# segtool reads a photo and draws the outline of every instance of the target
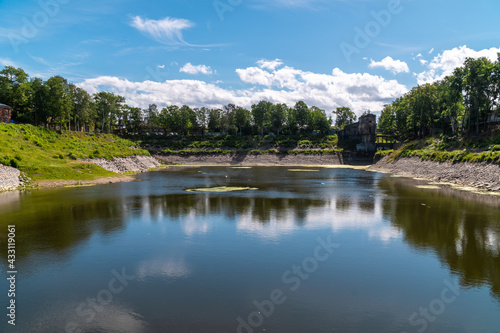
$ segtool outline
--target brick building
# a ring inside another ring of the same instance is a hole
[[[10,106],[3,104],[0,103],[0,123],[10,123],[11,121],[11,113],[12,109]]]

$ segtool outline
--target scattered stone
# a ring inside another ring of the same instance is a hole
[[[131,157],[126,157],[122,158],[116,157],[109,161],[103,158],[89,159],[83,159],[82,161],[86,162],[90,162],[95,164],[109,171],[117,173],[132,172],[138,172],[147,171],[153,168],[156,168],[160,166],[160,164],[155,158],[147,156],[133,156]]]
[[[387,163],[388,157],[383,158],[369,169],[376,171],[384,171],[394,173],[399,175],[415,177],[424,177],[429,180],[434,181],[447,182],[467,187],[474,187],[480,189],[498,191],[500,188],[500,165],[486,162],[476,163],[462,162],[458,163],[425,161],[417,157],[407,158],[403,158]]]

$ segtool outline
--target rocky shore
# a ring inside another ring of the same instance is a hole
[[[81,161],[89,162],[93,163],[109,171],[117,173],[134,172],[139,172],[148,171],[153,168],[156,168],[160,166],[160,164],[155,158],[147,156],[134,156],[130,157],[126,157],[122,158],[118,157],[113,158],[113,160],[109,161],[105,159],[101,158],[91,159],[85,159]]]
[[[463,186],[492,191],[500,191],[500,165],[488,163],[463,163],[441,162],[443,163],[422,160],[418,157],[406,158],[402,158],[388,163],[388,156],[382,159],[371,167],[369,170],[387,172],[404,176],[423,178],[433,181],[447,183],[451,183]]]
[[[19,170],[15,168],[6,166],[0,164],[0,191],[10,190],[18,188],[22,184],[21,175]]]

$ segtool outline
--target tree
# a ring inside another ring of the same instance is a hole
[[[146,122],[149,129],[150,134],[151,134],[158,124],[158,112],[157,105],[155,104],[150,104],[148,108],[145,112],[146,116]]]
[[[198,124],[202,131],[202,134],[205,135],[205,130],[207,129],[208,125],[209,113],[209,109],[205,107],[201,107],[203,108],[195,108],[194,111],[196,115],[196,119]]]
[[[27,122],[29,123],[33,121],[31,111],[31,88],[28,80],[28,76],[23,69],[10,66],[6,66],[0,73],[0,102],[8,105],[12,107],[12,119],[21,122]]]
[[[482,57],[478,59],[469,58],[465,61],[464,68],[464,73],[463,88],[465,92],[465,102],[467,114],[467,132],[471,133],[471,125],[473,121],[475,124],[475,131],[476,135],[479,134],[479,125],[482,120],[486,123],[487,119],[492,110],[492,97],[495,93],[491,86],[493,76],[494,66],[487,58]]]
[[[223,107],[223,117],[224,131],[229,133],[236,132],[234,121],[234,112],[236,108],[237,107],[233,104],[229,104]]]
[[[246,127],[246,128],[250,127],[250,123],[252,114],[249,110],[239,107],[237,107],[234,111],[234,120],[235,126],[239,129],[240,137],[242,134],[242,129]]]
[[[254,123],[261,133],[261,135],[263,135],[264,129],[266,122],[269,118],[270,112],[273,105],[271,102],[265,101],[261,101],[257,104],[252,105],[252,109],[251,111],[254,121]]]
[[[355,113],[351,111],[351,109],[347,107],[339,107],[334,111],[333,112],[336,116],[335,126],[340,129],[343,129],[346,125],[351,124],[357,120],[357,117]]]
[[[112,127],[116,125],[118,116],[122,109],[122,105],[125,101],[124,97],[107,92],[99,92],[94,95],[94,99],[96,104],[97,116],[97,124],[100,125],[100,131],[109,133],[112,131]]]
[[[70,83],[71,94],[73,106],[73,117],[75,130],[80,130],[83,124],[83,130],[87,129],[94,118],[95,120],[96,112],[92,98],[85,90],[74,85]]]
[[[299,127],[299,131],[307,125],[310,118],[310,111],[306,103],[302,101],[300,101],[295,104],[294,110],[295,108],[295,117]]]
[[[179,110],[179,111],[181,115],[181,122],[182,130],[181,130],[184,134],[188,134],[192,130],[196,130],[198,127],[196,116],[196,114],[189,106],[185,105],[183,105]]]
[[[125,114],[125,125],[128,132],[133,133],[138,133],[142,124],[143,120],[143,116],[142,109],[138,107],[133,107],[126,105],[124,106]]]
[[[456,68],[452,76],[445,77],[438,85],[438,90],[440,114],[439,120],[440,126],[444,132],[448,132],[449,129],[455,135],[459,133],[460,125],[463,121],[464,108],[462,91],[463,81],[463,70],[459,68]]]
[[[34,118],[33,120],[35,125],[42,124],[48,125],[48,120],[50,116],[49,107],[48,100],[49,102],[49,88],[42,79],[38,78],[31,79],[30,85],[32,90],[31,99],[31,103],[33,111]]]
[[[310,117],[311,119],[310,124],[311,128],[318,131],[322,134],[328,134],[331,128],[331,120],[329,120],[326,116],[326,115],[325,111],[317,107],[314,106],[310,108]]]
[[[218,132],[221,130],[222,126],[222,110],[218,109],[210,109],[208,115],[208,127],[209,131],[214,132]]]
[[[270,115],[270,123],[274,130],[276,130],[278,135],[280,135],[280,132],[284,127],[286,123],[287,115],[289,109],[288,108],[286,104],[276,104],[272,110],[272,111]]]
[[[397,132],[395,107],[392,105],[386,105],[382,111],[378,122],[378,127],[381,132],[386,135],[395,135]]]
[[[60,76],[55,76],[48,79],[46,83],[48,90],[48,98],[49,118],[51,123],[60,123],[60,130],[64,129],[63,128],[63,124],[68,124],[68,128],[71,120],[73,105],[72,101],[71,90],[68,83],[66,79]]]

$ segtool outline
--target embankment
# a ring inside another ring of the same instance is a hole
[[[388,172],[399,175],[420,178],[424,178],[432,181],[457,184],[458,185],[492,191],[500,191],[500,164],[481,162],[436,162],[427,160],[423,160],[418,157],[404,158],[400,158],[394,161],[388,162],[390,156],[386,156],[369,169],[373,171],[377,171]]]
[[[354,165],[368,165],[372,164],[373,156],[355,153],[339,153],[335,154],[166,154],[156,154],[154,157],[166,164],[173,164],[196,165],[204,164],[217,165],[341,165],[345,164]]]
[[[101,167],[106,170],[116,173],[135,172],[141,172],[148,171],[152,169],[160,166],[160,164],[155,158],[148,156],[144,156],[136,155],[138,156],[124,157],[116,157],[111,160],[107,160],[103,158],[85,159],[81,161],[90,162],[95,164]]]

